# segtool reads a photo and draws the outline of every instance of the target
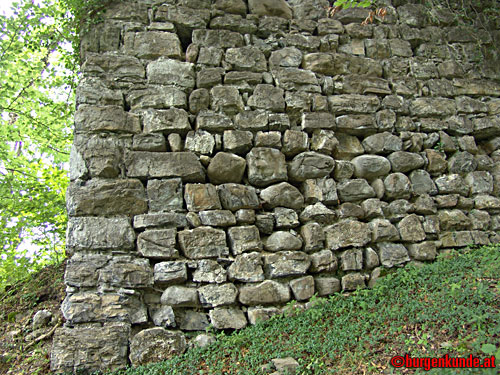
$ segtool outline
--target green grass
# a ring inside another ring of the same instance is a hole
[[[215,374],[259,374],[261,367],[274,358],[293,357],[300,363],[298,374],[400,374],[412,371],[393,368],[389,363],[391,356],[408,354],[413,357],[441,357],[446,354],[452,357],[467,357],[471,354],[483,358],[495,354],[500,359],[500,245],[478,248],[466,248],[440,257],[436,262],[419,267],[409,266],[390,273],[380,280],[373,290],[359,290],[349,295],[337,294],[328,299],[315,299],[313,307],[301,313],[292,311],[284,316],[274,317],[270,320],[229,335],[219,334],[217,342],[205,348],[196,348],[165,362],[119,371],[120,375]],[[436,369],[429,372],[421,370],[417,373],[446,374],[496,374],[498,369],[482,370]]]

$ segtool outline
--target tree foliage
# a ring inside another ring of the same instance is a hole
[[[67,164],[72,136],[71,121],[74,110],[74,100],[73,89],[77,78],[75,60],[70,41],[76,41],[74,21],[67,3],[55,0],[34,1],[23,0],[13,5],[13,16],[0,16],[0,136],[2,140],[0,144],[0,224],[4,230],[0,242],[1,251],[0,266],[0,287],[23,276],[47,262],[61,259],[64,255],[64,243],[66,220],[64,196],[67,184]]]

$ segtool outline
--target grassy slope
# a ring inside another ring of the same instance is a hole
[[[300,362],[299,374],[399,374],[415,372],[404,369],[395,369],[388,364],[392,356],[408,354],[413,357],[440,357],[448,353],[452,357],[467,357],[472,354],[482,358],[495,354],[500,358],[500,246],[492,246],[479,249],[467,249],[451,252],[434,263],[419,268],[407,267],[391,274],[382,279],[373,290],[361,290],[349,295],[337,294],[327,300],[316,300],[314,306],[302,314],[289,307],[286,318],[278,317],[231,335],[219,335],[217,342],[207,348],[190,350],[183,355],[166,362],[122,371],[125,375],[157,374],[261,374],[260,368],[274,358],[291,356]],[[497,374],[497,369],[480,371],[435,369],[429,373],[447,374],[466,373]]]
[[[50,332],[57,320],[62,318],[60,311],[60,306],[65,294],[65,287],[63,281],[65,263],[57,265],[51,265],[32,275],[26,280],[17,283],[4,292],[0,293],[0,374],[49,374],[51,337],[27,347],[35,339]],[[54,316],[54,322],[48,327],[32,332],[32,318],[35,313],[43,309],[51,311]]]

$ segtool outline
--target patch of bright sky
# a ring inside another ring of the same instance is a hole
[[[0,14],[7,16],[8,16],[12,15],[11,6],[14,1],[15,0],[1,0],[0,3]]]

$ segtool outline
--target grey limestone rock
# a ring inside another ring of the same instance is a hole
[[[342,285],[342,290],[347,291],[348,291],[365,288],[366,286],[365,279],[363,275],[359,273],[349,273],[344,276],[343,276],[341,281]]]
[[[285,303],[289,301],[291,297],[289,286],[272,280],[266,280],[258,284],[251,284],[243,285],[239,290],[239,300],[242,304],[251,306],[260,305]]]
[[[220,111],[225,113],[228,115],[234,115],[244,110],[244,104],[242,99],[237,88],[230,86],[216,86],[211,89],[210,94],[212,99],[211,104],[211,108],[215,111]]]
[[[351,246],[361,247],[367,244],[371,241],[371,229],[369,225],[355,220],[342,220],[337,223],[329,226],[325,228],[326,240],[326,245],[327,249],[336,250]]]
[[[215,145],[215,140],[213,136],[209,132],[202,130],[198,130],[196,131],[189,131],[186,137],[184,146],[185,150],[200,154],[208,155],[212,155]]]
[[[176,244],[176,237],[177,231],[174,227],[169,229],[159,229],[147,230],[139,234],[137,238],[137,247],[139,254],[147,258],[162,259],[170,259],[177,258],[179,254],[178,250],[175,248]]]
[[[246,167],[246,160],[243,158],[233,154],[224,152],[218,152],[211,161],[207,170],[207,175],[211,182],[215,184],[230,183],[240,183],[243,177]]]
[[[174,227],[178,228],[187,227],[188,225],[185,214],[172,212],[167,212],[163,213],[156,213],[140,215],[135,216],[133,223],[135,229],[140,229],[152,227]]]
[[[332,250],[322,250],[315,253],[311,254],[311,264],[310,271],[314,273],[325,272],[331,272],[335,271],[338,267],[337,258],[333,254]]]
[[[234,215],[231,211],[227,210],[211,210],[207,211],[199,211],[198,215],[202,225],[208,226],[223,227],[228,227],[236,224],[236,219]]]
[[[215,210],[222,209],[221,205],[217,191],[215,186],[211,184],[185,184],[184,198],[186,202],[187,208],[190,211]]]
[[[180,329],[188,331],[202,331],[207,329],[209,325],[208,319],[206,313],[189,310],[186,310],[181,316]]]
[[[111,370],[126,367],[129,358],[127,358],[130,332],[130,323],[113,322],[111,323],[88,325],[77,325],[74,327],[62,327],[57,329],[54,335],[51,356],[51,370],[58,372],[73,372],[82,371],[93,372],[106,368]],[[84,353],[81,348],[86,348]]]
[[[161,178],[180,177],[185,182],[204,182],[205,178],[205,172],[196,155],[191,152],[168,152],[162,153],[152,152],[132,151],[127,154],[125,161],[128,176],[139,178]]]
[[[435,242],[431,241],[427,241],[425,242],[417,243],[408,245],[408,252],[412,259],[423,261],[428,260],[432,260],[436,259],[437,251]]]
[[[302,247],[302,241],[300,237],[296,236],[289,232],[285,231],[276,231],[271,234],[266,240],[264,246],[266,250],[274,252],[286,250],[290,250],[291,251],[296,250],[300,250]]]
[[[273,307],[249,307],[247,311],[247,314],[249,323],[253,325],[260,321],[264,321],[270,319],[272,316],[281,314],[281,310],[279,308]]]
[[[173,285],[168,287],[163,293],[161,297],[161,301],[162,305],[167,305],[177,307],[195,307],[199,306],[198,292],[196,288],[191,288],[177,285]]]
[[[399,230],[402,241],[409,242],[419,242],[425,240],[426,235],[421,222],[418,216],[413,214],[407,216],[400,221],[397,226]]]
[[[260,204],[255,188],[248,186],[232,183],[217,185],[217,189],[221,203],[223,208],[228,210],[235,211],[242,209],[255,209],[259,208]]]
[[[389,220],[385,219],[378,218],[373,220],[369,223],[372,232],[372,236],[373,242],[397,241],[401,238],[398,231],[396,228]]]
[[[275,87],[271,85],[267,84],[258,84],[255,89],[252,96],[249,97],[248,101],[248,105],[253,108],[270,110],[274,112],[284,112],[285,108],[284,92],[283,89]]]
[[[315,203],[317,204],[306,206],[300,215],[300,222],[305,223],[311,221],[317,222],[323,224],[330,224],[336,219],[337,215],[335,212],[329,209],[324,205],[320,202]]]
[[[393,173],[387,176],[384,180],[385,193],[385,197],[391,200],[400,199],[410,199],[412,192],[412,186],[410,181],[407,176],[402,173],[398,172],[397,173]]]
[[[183,204],[182,183],[180,178],[174,178],[172,179],[152,179],[147,182],[147,188],[148,204],[150,212],[157,212],[174,210],[178,210],[182,209]]]
[[[32,322],[32,326],[34,330],[45,327],[49,324],[53,316],[53,315],[50,311],[46,310],[38,310],[33,317]]]
[[[295,181],[302,182],[308,179],[321,178],[329,175],[335,167],[335,162],[333,158],[329,156],[314,152],[303,152],[294,157],[288,166],[288,173],[290,180]]]
[[[130,223],[129,219],[121,217],[112,218],[96,217],[70,217],[68,223],[67,249],[70,251],[91,250],[107,250],[111,249],[118,250],[132,250],[135,246],[135,234]]]
[[[340,263],[342,271],[348,271],[361,270],[363,267],[363,250],[359,249],[351,249],[344,252],[340,255]]]
[[[175,327],[176,324],[175,319],[175,315],[173,310],[171,306],[161,306],[152,313],[152,317],[153,322],[156,326],[165,328],[168,327]]]
[[[283,207],[294,209],[302,209],[304,202],[304,198],[298,189],[292,185],[286,182],[283,182],[278,184],[270,186],[262,190],[260,194],[264,206],[268,208]]]
[[[316,277],[315,280],[315,289],[319,296],[326,296],[331,295],[337,292],[340,292],[341,288],[341,282],[337,278],[331,277]]]
[[[286,1],[282,0],[249,0],[248,6],[249,6],[250,13],[255,14],[261,16],[271,16],[280,17],[288,19],[292,19],[292,10]]]
[[[83,104],[80,105],[75,113],[75,131],[82,132],[111,131],[122,133],[128,133],[135,134],[140,133],[140,124],[139,117],[135,114],[125,112],[121,106],[99,106]]]
[[[377,177],[386,175],[390,172],[391,168],[391,164],[387,159],[381,156],[373,155],[360,155],[351,160],[351,162],[354,166],[354,175],[358,178],[363,178],[368,180],[372,180]]]
[[[266,71],[267,67],[267,63],[265,55],[258,48],[254,46],[245,46],[247,47],[235,48],[230,48],[226,51],[225,56],[225,61],[232,65],[233,69],[238,70],[249,71],[262,72]]]
[[[233,227],[228,229],[228,237],[231,250],[234,255],[238,255],[248,251],[261,251],[263,246],[260,237],[258,228],[252,225],[250,226],[239,226]]]
[[[261,254],[257,252],[253,252],[251,253],[247,253],[236,256],[235,261],[229,266],[228,271],[228,276],[230,280],[245,282],[259,282],[265,279],[264,273],[262,267],[263,263],[262,261]]]
[[[161,327],[156,327],[143,330],[133,336],[130,342],[130,355],[129,355],[132,365],[137,366],[166,360],[171,358],[176,355],[182,354],[187,348],[186,340],[184,334],[179,332],[169,331]]]
[[[353,202],[375,197],[375,192],[365,179],[354,179],[342,181],[337,184],[337,190],[340,200],[344,202]]]
[[[325,235],[322,226],[319,224],[314,222],[310,222],[303,225],[300,230],[300,233],[303,239],[304,245],[304,251],[309,252],[313,252],[321,249],[324,247]]]
[[[181,249],[186,257],[192,259],[215,258],[227,253],[228,249],[226,243],[226,235],[223,230],[206,227],[201,227],[190,230],[185,230],[178,233],[178,239]]]
[[[198,261],[196,270],[193,273],[193,282],[200,282],[215,283],[219,284],[225,282],[227,278],[227,272],[216,260],[210,260],[204,259]]]
[[[219,307],[212,309],[209,313],[211,324],[217,329],[239,329],[244,328],[247,324],[247,320],[242,310],[234,308],[222,308]]]
[[[264,256],[264,271],[269,278],[275,278],[299,275],[305,275],[311,264],[310,256],[302,252],[294,251],[281,251],[276,253]]]
[[[285,161],[285,156],[278,150],[271,148],[254,148],[246,155],[248,170],[248,179],[251,184],[261,187],[264,187],[276,182],[286,181],[288,179]]]
[[[199,296],[202,306],[207,307],[217,307],[225,305],[230,305],[234,303],[236,299],[238,293],[238,289],[231,283],[225,283],[223,284],[210,284],[203,286],[198,289]]]
[[[289,157],[294,156],[300,153],[308,150],[309,146],[309,140],[308,135],[304,132],[299,131],[295,130],[286,130],[283,137],[283,146],[281,150],[285,155]]]
[[[70,183],[67,194],[67,205],[68,215],[72,216],[111,215],[135,215],[147,212],[147,204],[144,186],[139,180],[132,179],[120,180],[113,180],[93,179],[88,181],[78,181]]]
[[[154,269],[154,279],[155,283],[162,284],[179,284],[185,282],[187,279],[187,270],[186,263],[182,261],[163,261],[155,264]]]
[[[171,109],[161,110],[149,109],[141,112],[144,126],[144,132],[147,133],[160,132],[167,134],[174,132],[184,135],[192,129],[188,119],[188,114],[185,110],[177,108],[169,108]]]
[[[289,284],[294,296],[296,300],[301,301],[306,300],[312,297],[314,293],[314,285],[315,285],[313,276],[305,276],[297,279],[291,280]]]
[[[401,172],[405,173],[415,169],[418,169],[424,166],[425,162],[423,158],[419,154],[402,151],[397,151],[390,154],[388,158],[391,164],[393,172]]]
[[[404,245],[396,243],[381,242],[377,244],[379,252],[380,260],[382,265],[389,268],[402,264],[406,262],[410,261],[407,250]]]
[[[224,150],[233,153],[241,155],[246,154],[252,147],[253,135],[251,131],[239,130],[228,130],[223,132],[223,140]]]

